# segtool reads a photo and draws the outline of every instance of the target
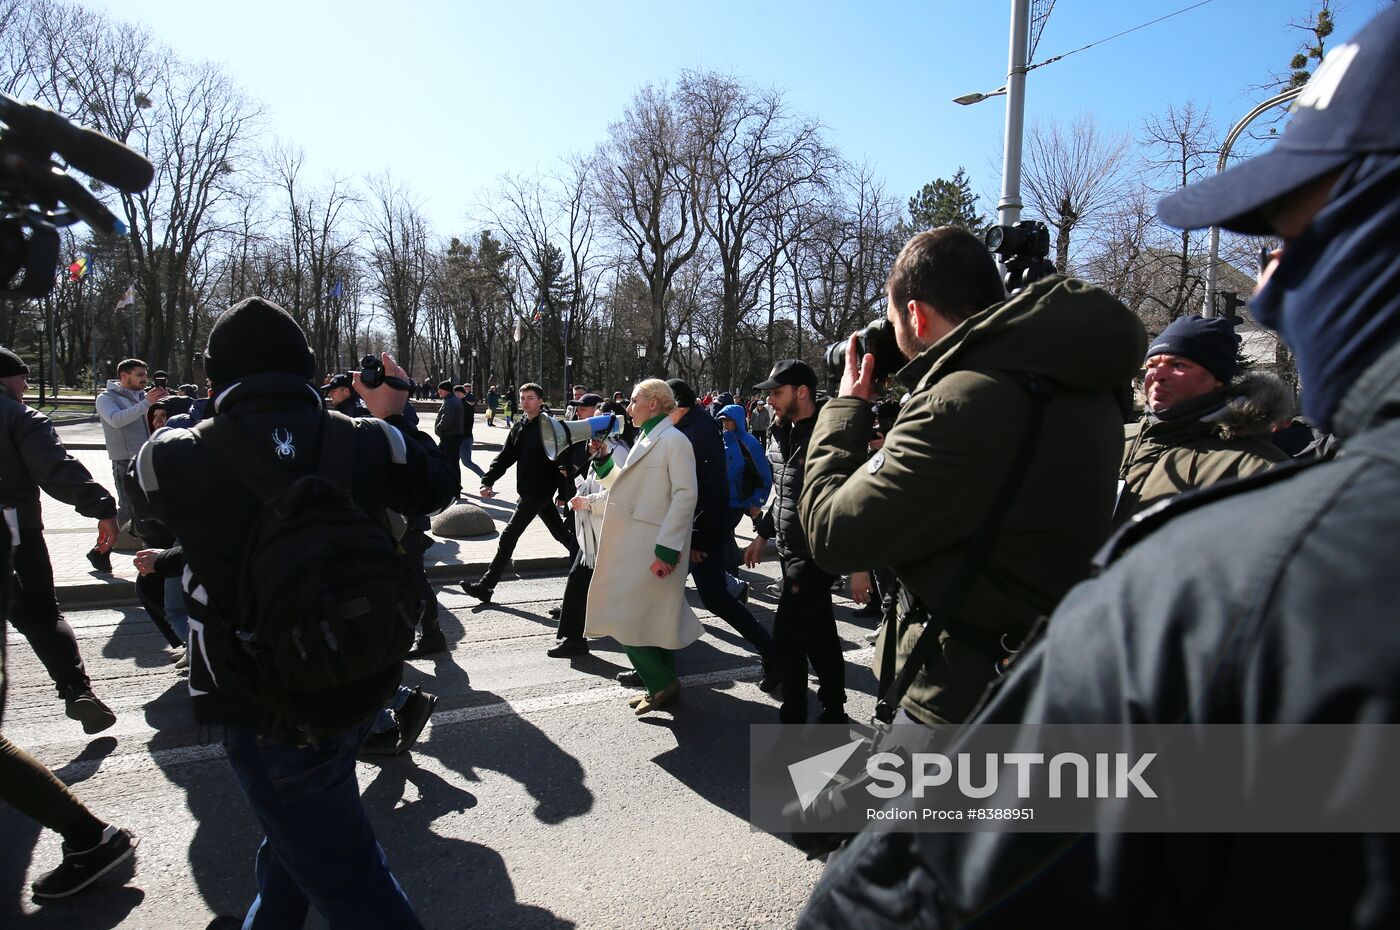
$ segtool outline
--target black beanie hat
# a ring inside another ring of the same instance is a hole
[[[0,347],[0,377],[10,377],[16,375],[29,375],[29,368],[17,355],[8,349]]]
[[[1240,341],[1229,322],[1223,317],[1205,318],[1193,315],[1181,317],[1174,321],[1150,344],[1145,359],[1165,354],[1183,357],[1204,367],[1217,379],[1228,384],[1235,373],[1236,361],[1236,348]]]
[[[683,379],[673,378],[665,382],[671,388],[676,400],[677,406],[687,408],[696,407],[697,399],[693,389]]]
[[[453,383],[449,380],[443,380],[437,384],[437,389],[443,391],[451,392],[455,389]]]
[[[219,316],[210,332],[205,357],[205,368],[210,379],[217,385],[226,385],[240,377],[262,372],[280,372],[297,375],[309,381],[315,376],[313,358],[303,331],[287,312],[277,305],[258,297],[249,297],[232,306]]]

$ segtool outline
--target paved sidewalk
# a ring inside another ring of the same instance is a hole
[[[133,553],[113,552],[113,576],[95,573],[85,556],[96,540],[96,524],[62,503],[43,494],[45,540],[50,550],[58,598],[64,607],[135,604]],[[437,581],[476,580],[495,555],[499,533],[514,512],[516,499],[513,467],[495,487],[498,496],[486,502],[479,498],[479,477],[463,468],[462,500],[482,506],[496,521],[498,532],[486,537],[459,540],[436,538],[423,557],[430,577]],[[519,541],[514,556],[515,572],[563,571],[569,566],[569,555],[538,521],[533,521]],[[112,490],[111,468],[103,447],[100,422],[58,426],[59,433],[70,453],[85,465],[99,483]],[[477,421],[472,459],[482,470],[488,468],[507,432],[502,426],[490,427]]]

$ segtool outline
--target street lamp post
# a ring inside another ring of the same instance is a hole
[[[44,336],[46,327],[44,318],[41,316],[35,324],[39,339],[39,404],[41,408],[44,404],[45,397],[44,360]]]
[[[1290,101],[1303,91],[1303,85],[1283,92],[1262,102],[1253,109],[1233,127],[1223,143],[1217,165],[1217,174],[1225,169],[1227,160],[1232,147],[1247,126],[1260,115],[1275,106]],[[1210,229],[1210,241],[1203,315],[1210,318],[1216,315],[1215,298],[1217,283],[1217,269],[1220,235],[1220,228],[1214,225]]]
[[[639,361],[639,380],[645,377],[646,365],[646,358],[647,348],[645,344],[639,343],[635,345],[637,357]]]

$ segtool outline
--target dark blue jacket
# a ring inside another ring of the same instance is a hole
[[[723,552],[726,541],[733,545],[728,519],[729,499],[726,453],[719,423],[699,407],[691,407],[676,425],[692,444],[695,460],[698,488],[697,504],[692,537],[692,551],[715,553]]]

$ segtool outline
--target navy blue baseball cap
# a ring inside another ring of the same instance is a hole
[[[1395,68],[1400,60],[1400,7],[1392,7],[1371,20],[1348,42],[1332,49],[1292,105],[1292,116],[1281,138],[1269,151],[1183,189],[1158,202],[1158,219],[1170,226],[1186,229],[1216,226],[1248,234],[1273,233],[1261,208],[1365,154],[1400,151],[1400,79]]]

